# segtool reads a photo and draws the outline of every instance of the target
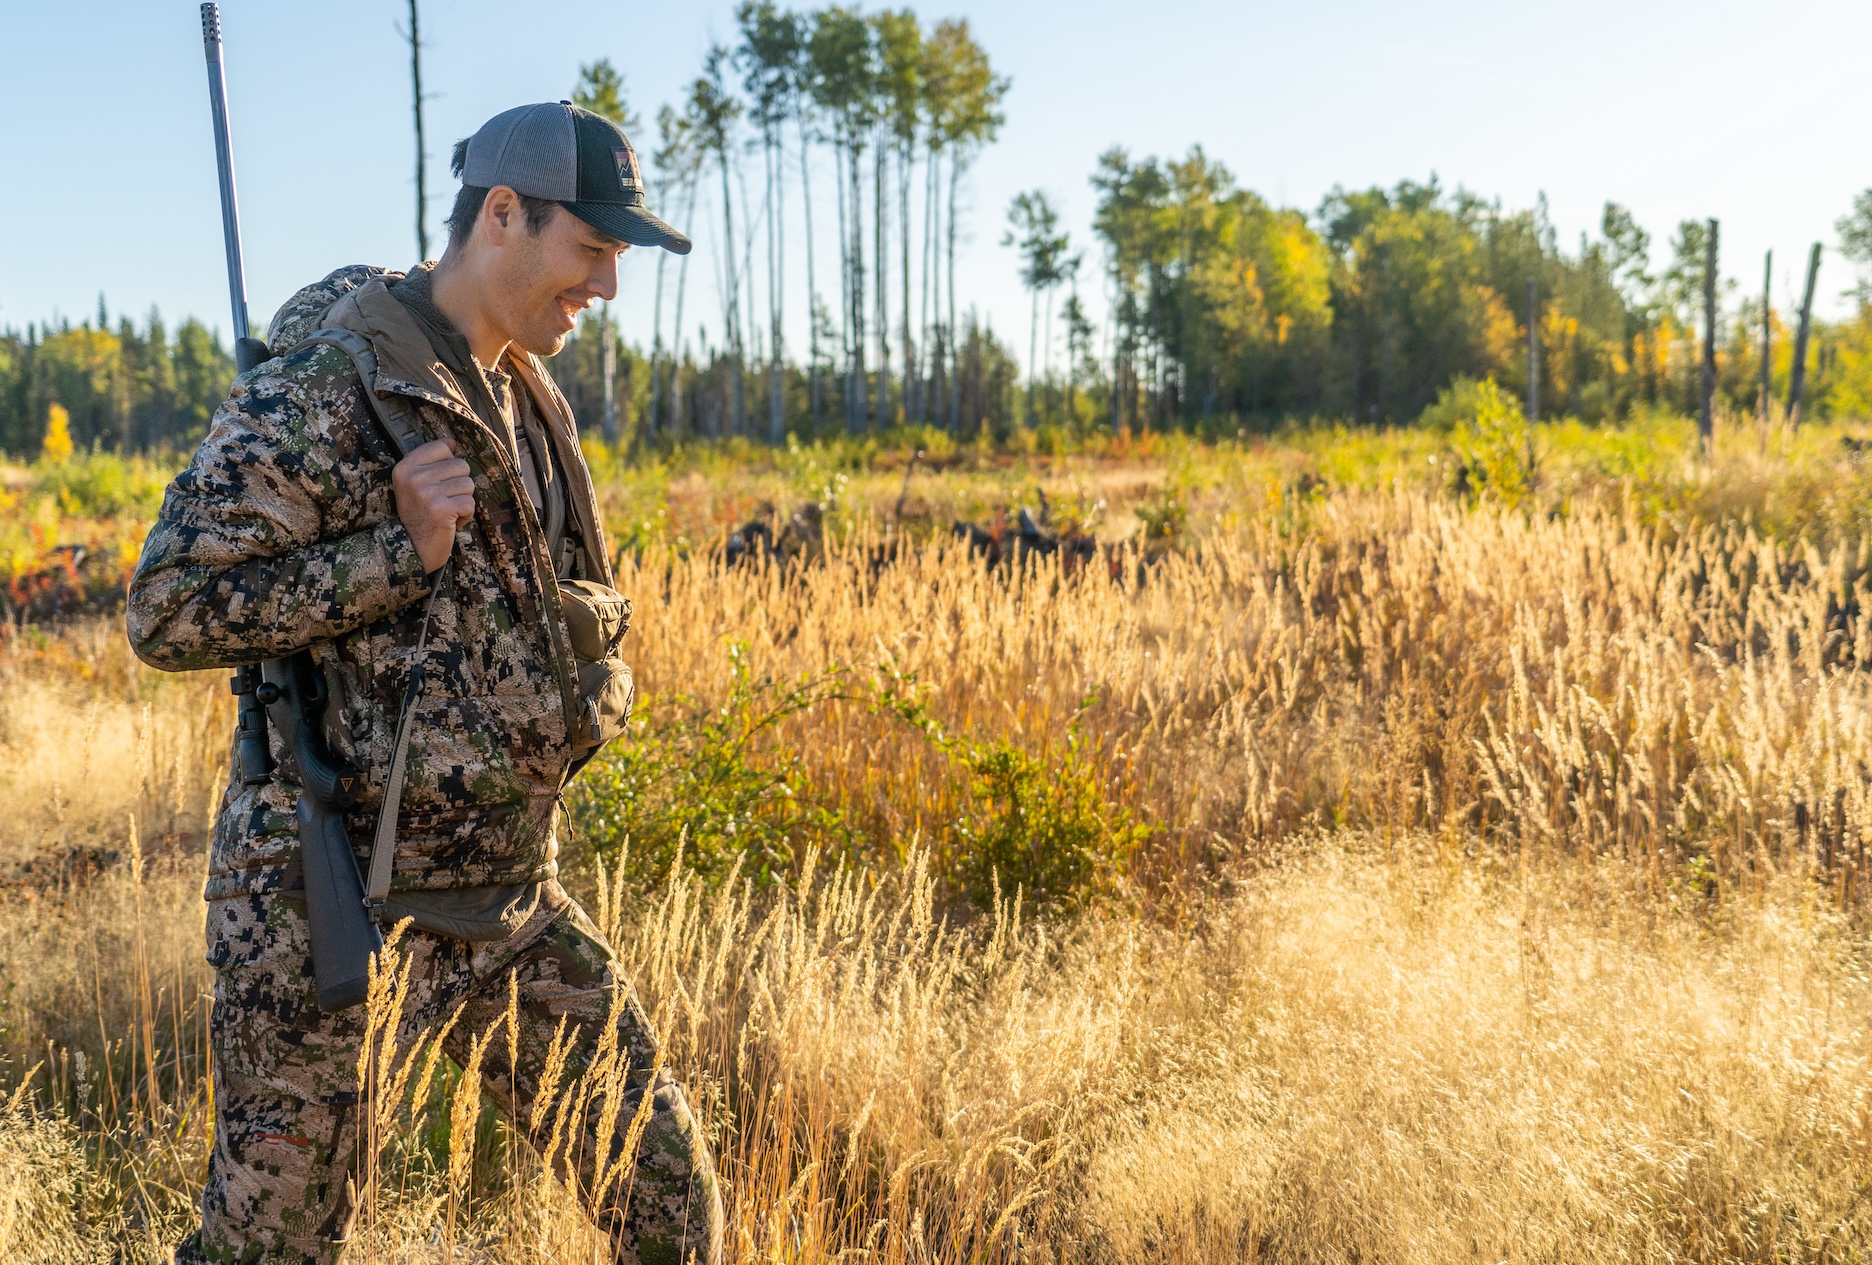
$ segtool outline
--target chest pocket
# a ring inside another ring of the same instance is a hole
[[[634,701],[634,683],[629,666],[621,659],[621,644],[628,631],[633,607],[629,599],[605,584],[583,580],[561,580],[559,588],[574,657],[582,708],[573,742],[576,755],[586,757],[625,731]]]

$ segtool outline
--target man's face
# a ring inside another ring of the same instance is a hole
[[[617,292],[617,261],[627,246],[591,227],[562,207],[553,206],[550,218],[536,235],[528,229],[525,214],[516,195],[503,187],[491,190],[482,214],[491,218],[484,226],[497,246],[487,276],[486,310],[511,342],[538,356],[556,355],[584,309],[598,299],[613,299]]]

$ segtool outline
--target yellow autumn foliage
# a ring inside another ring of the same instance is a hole
[[[49,406],[47,424],[41,448],[43,459],[56,463],[67,461],[72,455],[74,450],[69,427],[69,412],[63,405],[55,402]]]

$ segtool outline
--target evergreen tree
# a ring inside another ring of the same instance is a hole
[[[628,107],[623,76],[606,57],[587,65],[581,65],[578,82],[571,97],[573,104],[616,123],[628,136],[636,133],[640,126],[640,120]]]

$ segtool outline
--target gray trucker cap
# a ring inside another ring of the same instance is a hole
[[[465,185],[488,188],[503,184],[526,196],[555,201],[599,231],[634,246],[661,246],[680,255],[691,251],[691,240],[646,209],[641,171],[635,152],[621,128],[604,117],[563,101],[514,107],[491,118],[469,140],[462,176]]]

